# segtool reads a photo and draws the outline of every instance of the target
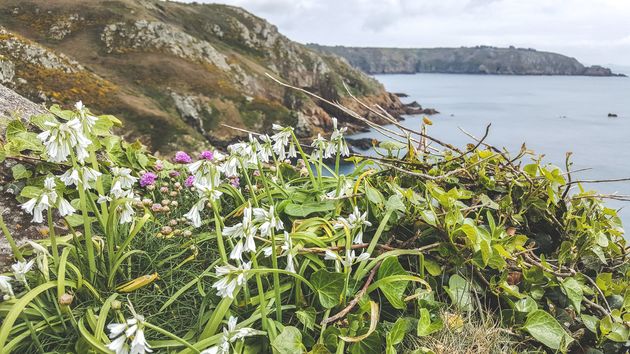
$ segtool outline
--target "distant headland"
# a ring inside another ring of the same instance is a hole
[[[333,54],[343,57],[353,66],[369,74],[429,73],[482,74],[507,75],[565,75],[588,76],[626,76],[614,73],[610,69],[599,65],[587,66],[581,63],[577,59],[556,53],[540,51],[530,48],[517,48],[512,46],[505,48],[486,46],[451,48],[386,48],[364,47],[326,46],[315,44],[306,44],[312,49],[325,53]]]

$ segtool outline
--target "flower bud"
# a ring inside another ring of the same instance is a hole
[[[165,206],[169,205],[170,204],[170,200],[166,199],[163,199],[161,202],[162,205]]]
[[[169,225],[172,226],[176,226],[178,223],[178,221],[174,219],[172,219],[169,221]]]
[[[142,201],[142,204],[146,206],[149,206],[153,204],[152,200],[148,198],[144,198]]]
[[[73,301],[73,295],[66,293],[65,293],[61,295],[58,300],[59,305],[63,306],[67,306],[71,304]]]
[[[169,195],[172,197],[176,197],[178,194],[178,192],[176,191],[171,191]]]
[[[152,191],[155,189],[155,185],[151,184],[146,186],[147,190]]]
[[[111,308],[114,310],[120,310],[122,306],[122,305],[121,301],[117,300],[113,300],[111,303]]]
[[[184,230],[183,232],[183,236],[188,237],[192,236],[192,232],[189,230]]]
[[[177,207],[178,206],[178,202],[176,201],[172,201],[170,205],[174,207]]]
[[[168,193],[169,191],[168,187],[161,187],[160,190],[161,193]]]

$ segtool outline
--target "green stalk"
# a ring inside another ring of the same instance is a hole
[[[291,132],[292,136],[295,143],[301,156],[305,163],[308,170],[310,179],[313,186],[316,186],[316,181],[311,167],[307,156],[304,152],[301,146],[299,141],[295,135],[295,134],[292,130]]]
[[[352,264],[348,264],[348,260],[346,257],[346,263],[347,263],[344,267],[345,278],[344,287],[342,295],[343,300],[344,304],[346,298],[349,285],[350,276],[352,268]],[[352,236],[350,231],[347,226],[344,226],[344,232],[346,236],[346,252],[345,257],[350,253],[352,244]]]
[[[188,348],[192,350],[196,353],[200,353],[200,351],[198,350],[191,344],[182,338],[162,328],[144,321],[143,324],[145,327],[155,331],[180,343]]]
[[[94,277],[96,273],[96,265],[94,247],[92,240],[91,224],[89,220],[86,197],[85,192],[82,188],[78,188],[84,228],[84,236],[87,253],[88,262],[89,270],[89,277],[90,281],[94,281]]]
[[[273,336],[267,321],[267,313],[265,295],[261,277],[261,275],[257,273],[255,274],[257,286],[259,298],[259,306],[261,314],[262,328],[267,331],[270,336],[271,341],[275,338],[271,338]],[[251,257],[253,265],[255,269],[259,268],[256,255],[253,251]]]
[[[280,283],[279,274],[274,271],[273,278],[274,286],[274,290],[276,305],[276,317],[277,321],[282,322],[282,313],[281,302]],[[275,233],[273,228],[271,233],[272,255],[272,266],[274,269],[278,269],[277,254],[275,238]],[[269,199],[269,203],[273,206],[273,198],[265,177],[263,173],[262,166],[259,160],[258,162],[258,166],[261,176],[265,190]],[[249,183],[249,177],[247,177],[248,181]]]
[[[0,213],[0,227],[2,230],[12,250],[12,252],[15,258],[19,261],[24,261],[24,258],[21,253],[17,245],[11,235],[5,223],[1,211]]]
[[[47,216],[49,231],[49,235],[51,242],[52,253],[53,259],[55,266],[59,264],[59,255],[54,228],[54,224],[52,216],[52,208],[49,207],[47,210]]]
[[[98,161],[96,157],[95,151],[92,149],[90,149],[90,159],[92,164],[92,168],[97,171],[99,170],[99,166]],[[96,181],[96,188],[98,192],[100,195],[104,195],[104,188],[102,183],[102,179],[99,177]],[[101,214],[103,215],[103,219],[107,220],[108,212],[106,202],[103,202],[100,204],[101,208]]]
[[[255,191],[254,192],[253,186],[251,182],[251,180],[248,174],[248,171],[242,159],[240,158],[239,157],[239,162],[243,171],[243,176],[244,174],[250,193],[250,194],[253,200],[254,204],[255,207],[259,207],[259,206]]]
[[[391,209],[385,215],[381,221],[378,227],[367,248],[366,252],[371,255],[375,248],[382,234],[387,223],[393,212]],[[356,271],[355,275],[355,279],[359,279],[357,277],[362,271],[366,265],[368,260],[365,260],[360,263]]]
[[[222,226],[218,209],[216,202],[214,200],[210,199],[214,214],[215,228],[217,236],[217,242],[220,256],[224,264],[228,264],[228,260],[225,249],[223,237],[222,232]]]

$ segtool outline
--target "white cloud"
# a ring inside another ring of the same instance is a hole
[[[363,46],[418,47],[487,45],[529,47],[571,55],[588,64],[614,64],[630,65],[630,1],[623,0],[390,0],[224,0],[225,3],[240,6],[277,25],[281,31],[290,38],[302,42]]]

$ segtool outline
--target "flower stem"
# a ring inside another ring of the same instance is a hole
[[[47,216],[49,232],[49,235],[51,242],[52,253],[54,264],[57,265],[59,264],[59,254],[57,245],[53,219],[52,214],[52,209],[48,207],[47,212]]]
[[[78,188],[80,201],[80,205],[82,214],[84,229],[84,237],[87,253],[88,262],[89,270],[89,278],[92,282],[96,273],[96,263],[95,259],[94,246],[92,242],[92,235],[91,224],[89,218],[86,197],[85,192],[82,188]]]
[[[308,170],[310,179],[313,186],[316,186],[316,181],[311,167],[307,156],[303,150],[300,143],[295,134],[292,130],[291,132],[292,136],[295,142],[299,152],[301,156],[305,163]]]
[[[217,242],[220,256],[224,264],[228,264],[228,259],[226,254],[224,242],[222,232],[222,224],[221,222],[217,204],[214,200],[210,199],[210,200],[214,214],[215,228],[217,236]]]
[[[168,331],[162,328],[155,325],[149,323],[145,321],[143,324],[146,327],[161,334],[170,338],[180,343],[185,346],[191,350],[195,353],[200,353],[200,351],[187,341]]]
[[[264,290],[261,277],[259,273],[255,274],[257,286],[259,299],[259,309],[260,307],[262,325],[264,330],[267,330],[271,340],[273,340],[272,336],[272,332],[268,326],[267,317],[267,312],[265,296]],[[256,255],[253,251],[251,259],[253,266],[255,269],[259,268]]]
[[[0,227],[2,230],[11,248],[13,254],[15,258],[19,261],[24,261],[24,258],[21,253],[17,245],[11,235],[6,225],[2,216],[2,214],[0,211]]]

